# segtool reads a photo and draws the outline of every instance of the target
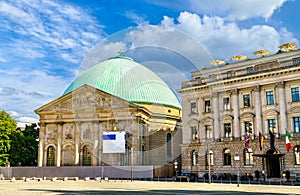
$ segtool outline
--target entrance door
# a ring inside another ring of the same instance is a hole
[[[280,177],[280,163],[279,156],[277,155],[271,155],[266,158],[266,165],[268,177],[272,178],[273,177],[281,178]],[[269,150],[268,152],[267,150],[267,154],[273,154],[274,152],[273,150]]]

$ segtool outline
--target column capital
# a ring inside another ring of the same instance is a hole
[[[285,86],[285,82],[283,81],[279,82],[276,83],[277,87],[282,88],[286,87]]]
[[[252,90],[255,92],[260,92],[260,86],[258,85],[254,86],[253,85]]]
[[[238,93],[238,89],[232,89],[231,92],[233,95],[237,95]]]
[[[46,127],[46,123],[45,122],[41,122],[37,124],[41,127],[39,128]]]
[[[218,98],[219,93],[217,92],[213,92],[212,95],[213,98]]]

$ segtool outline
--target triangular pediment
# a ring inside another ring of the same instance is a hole
[[[83,85],[83,86],[75,90],[56,99],[37,109],[34,111],[38,114],[43,113],[56,112],[71,112],[84,111],[104,109],[115,109],[133,107],[137,106],[127,101],[107,93],[100,90],[87,85]]]
[[[199,122],[201,122],[197,119],[193,119],[195,118],[191,119],[188,121],[187,122],[188,125],[194,125],[198,123]]]

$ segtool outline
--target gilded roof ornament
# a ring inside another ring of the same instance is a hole
[[[247,56],[241,55],[235,55],[237,56],[232,56],[232,58],[230,59],[235,60],[243,60],[247,58]]]
[[[257,51],[256,51],[252,54],[257,55],[262,57],[270,53],[270,51],[268,50],[259,50]]]
[[[297,46],[296,43],[287,43],[280,45],[279,48],[284,51],[287,52],[292,51],[297,49],[296,46]]]
[[[222,60],[214,60],[210,62],[210,64],[217,65],[223,64],[226,63]]]

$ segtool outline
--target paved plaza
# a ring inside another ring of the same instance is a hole
[[[110,195],[125,194],[135,195],[140,194],[183,194],[228,194],[232,195],[243,194],[257,194],[261,195],[266,194],[300,194],[300,186],[268,185],[257,185],[241,184],[238,188],[236,184],[217,184],[178,182],[167,182],[145,181],[96,181],[92,180],[88,181],[81,180],[75,181],[70,180],[66,181],[58,180],[54,181],[46,180],[42,181],[32,180],[28,182],[18,180],[14,182],[10,182],[9,180],[2,180],[0,183],[0,192],[2,195],[7,194],[32,194],[30,195],[37,194],[106,194]]]

